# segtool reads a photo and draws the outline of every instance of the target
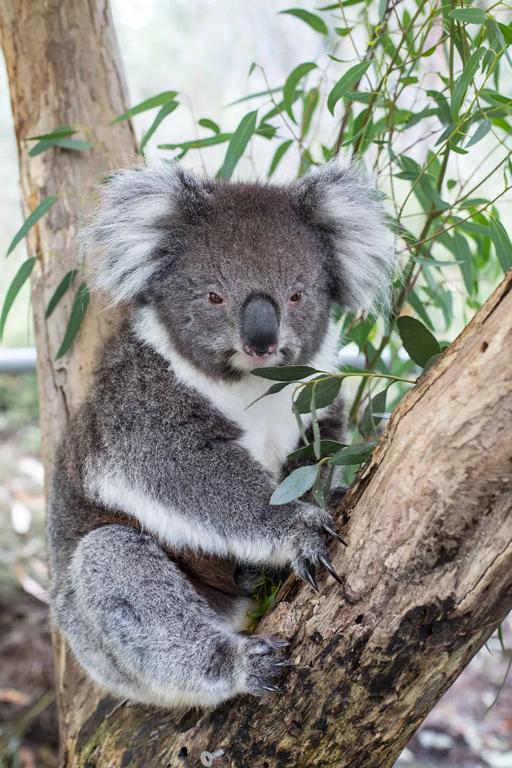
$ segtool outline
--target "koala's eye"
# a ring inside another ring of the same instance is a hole
[[[290,297],[290,301],[295,303],[300,301],[302,298],[302,291],[297,291],[291,296]]]
[[[214,292],[209,292],[208,297],[208,299],[210,303],[215,305],[219,305],[224,303],[224,299],[216,293]]]

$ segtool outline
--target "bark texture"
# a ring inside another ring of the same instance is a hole
[[[70,413],[82,399],[87,389],[97,346],[115,327],[118,317],[112,312],[105,313],[98,299],[93,298],[77,338],[69,354],[56,361],[55,356],[64,337],[74,292],[70,289],[47,322],[44,318],[47,303],[66,272],[77,267],[75,237],[80,215],[92,203],[94,186],[111,170],[134,162],[136,146],[134,134],[128,121],[111,127],[112,119],[127,109],[127,98],[122,68],[108,3],[102,0],[3,0],[0,5],[0,38],[7,68],[18,151],[24,216],[28,216],[41,201],[52,195],[59,197],[56,203],[31,231],[28,238],[28,255],[38,257],[32,275],[32,300],[38,361],[38,375],[44,460],[47,476],[55,445]],[[80,700],[88,695],[83,676],[66,652],[65,645],[56,639],[56,654],[61,731],[64,736],[76,728],[75,711],[81,716]],[[48,133],[65,123],[80,127],[82,136],[93,144],[92,151],[80,153],[53,148],[31,159],[28,154],[30,147],[27,137]],[[83,278],[79,275],[75,281],[75,289]]]
[[[510,488],[512,416],[512,279],[508,277],[449,350],[402,402],[341,511],[350,547],[332,552],[335,564],[344,581],[343,589],[330,580],[322,582],[319,596],[292,579],[287,583],[275,608],[265,619],[260,630],[289,637],[296,669],[284,679],[284,695],[231,702],[211,713],[167,713],[113,701],[93,688],[60,645],[57,658],[63,744],[62,763],[66,768],[189,767],[200,765],[202,751],[219,752],[213,768],[282,768],[287,767],[390,768],[420,722],[512,606],[512,492]],[[3,0],[0,25],[10,80],[26,212],[51,193],[60,200],[30,236],[29,249],[40,260],[33,282],[45,450],[47,458],[70,409],[83,397],[95,347],[113,320],[93,306],[70,356],[56,363],[53,358],[61,341],[70,306],[69,296],[48,323],[43,322],[45,306],[55,286],[74,262],[72,240],[78,214],[94,183],[109,169],[133,158],[134,140],[129,126],[108,127],[109,120],[125,108],[120,68],[108,10],[101,1]],[[29,160],[24,138],[53,129],[64,122],[93,126],[96,151],[80,156],[55,150]]]

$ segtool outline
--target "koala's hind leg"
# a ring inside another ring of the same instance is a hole
[[[272,681],[285,663],[278,650],[286,643],[269,638],[241,636],[233,632],[222,616],[216,613],[177,566],[166,555],[153,537],[120,525],[109,525],[89,532],[80,542],[73,556],[66,579],[53,597],[54,617],[67,636],[75,655],[96,682],[113,693],[136,701],[167,706],[180,705],[213,706],[239,693],[259,694],[267,690],[278,690]]]

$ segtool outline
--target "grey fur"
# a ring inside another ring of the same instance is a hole
[[[303,500],[280,506],[269,506],[269,499],[298,436],[290,409],[287,391],[246,408],[267,385],[249,373],[254,361],[244,356],[240,338],[241,310],[253,293],[269,297],[279,316],[279,349],[266,364],[322,362],[327,344],[330,308],[334,299],[352,307],[359,295],[364,306],[383,292],[392,261],[390,253],[377,253],[376,232],[355,234],[355,199],[366,226],[368,206],[379,233],[384,214],[358,171],[330,168],[286,187],[203,182],[176,166],[162,166],[121,172],[101,191],[101,201],[86,236],[89,247],[100,248],[96,283],[108,289],[114,302],[130,301],[130,316],[103,351],[89,397],[74,418],[57,453],[50,497],[48,534],[52,576],[51,599],[53,614],[81,664],[100,685],[117,695],[137,701],[168,706],[197,704],[209,707],[240,693],[261,694],[282,668],[281,646],[275,639],[243,636],[238,619],[247,606],[245,594],[257,566],[290,567],[302,575],[327,555],[323,525],[333,525],[330,515]],[[164,547],[224,558],[239,575],[240,591],[213,602]],[[326,437],[341,436],[341,410],[335,405],[321,417]],[[102,524],[102,518],[112,510],[138,522],[143,531],[115,523]],[[332,198],[342,200],[345,193],[351,205],[341,206],[339,225],[332,217]],[[360,246],[364,269],[351,281],[356,244]],[[226,299],[220,307],[208,301],[210,291]],[[303,299],[292,303],[289,297],[300,290]],[[367,287],[359,284],[367,269]]]

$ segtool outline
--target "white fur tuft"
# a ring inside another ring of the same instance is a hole
[[[80,237],[83,252],[92,251],[92,284],[94,288],[107,292],[111,296],[113,304],[131,300],[144,290],[151,278],[180,245],[180,226],[173,227],[172,243],[169,236],[169,223],[179,218],[180,199],[186,194],[201,189],[200,182],[177,164],[163,164],[117,171],[99,190],[100,199]]]
[[[339,300],[342,305],[355,311],[360,310],[368,311],[379,307],[388,308],[391,283],[396,264],[394,237],[386,216],[383,204],[372,180],[360,165],[353,163],[344,166],[335,161],[312,171],[298,183],[298,191],[312,224],[324,230],[331,242],[335,261],[334,267],[339,283]]]

